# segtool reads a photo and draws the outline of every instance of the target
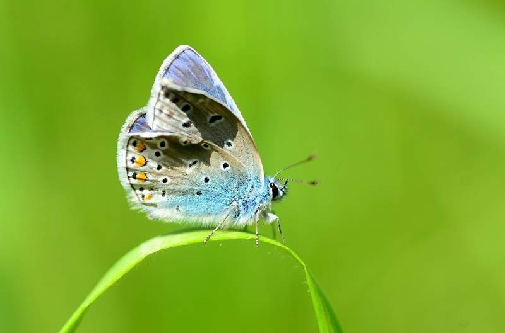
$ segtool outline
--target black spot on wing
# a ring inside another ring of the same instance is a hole
[[[222,120],[223,117],[220,115],[212,115],[209,119],[209,124],[213,124],[217,122],[218,121]]]

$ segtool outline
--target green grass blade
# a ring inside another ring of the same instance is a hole
[[[111,267],[68,320],[60,331],[60,333],[65,333],[74,332],[89,306],[103,293],[117,281],[146,257],[161,250],[194,244],[201,244],[210,231],[201,229],[200,231],[191,231],[178,233],[155,237],[143,243],[129,252]],[[281,248],[289,253],[303,266],[306,276],[307,283],[309,287],[319,329],[320,333],[335,332],[339,333],[342,332],[335,315],[327,299],[311,275],[305,264],[295,252],[288,247],[272,239],[260,236],[260,241]],[[254,239],[255,235],[244,232],[234,231],[220,231],[213,235],[210,241],[238,240],[249,240]]]

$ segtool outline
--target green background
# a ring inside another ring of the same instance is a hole
[[[124,253],[148,238],[182,228],[178,225],[162,224],[130,210],[116,172],[116,141],[121,125],[130,112],[146,104],[155,74],[164,58],[179,44],[190,44],[212,64],[238,104],[261,152],[267,174],[317,151],[320,158],[285,175],[322,182],[319,188],[293,184],[288,198],[276,206],[289,246],[301,255],[329,297],[345,332],[505,332],[505,130],[505,6],[499,1],[453,1],[449,0],[381,1],[158,1],[0,1],[0,127],[2,178],[0,197],[0,332],[56,332],[107,269]],[[78,332],[315,332],[317,327],[302,269],[288,255],[269,246],[238,241],[181,248],[158,255],[139,265],[92,306]],[[264,226],[261,233],[271,236],[271,228]]]

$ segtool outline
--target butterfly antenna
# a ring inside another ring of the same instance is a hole
[[[315,180],[311,181],[305,181],[297,179],[290,178],[286,178],[278,177],[276,179],[281,181],[292,182],[309,185],[318,185],[319,183],[320,182]]]
[[[313,153],[305,159],[296,163],[293,164],[285,167],[281,169],[275,174],[273,178],[280,179],[276,176],[283,172],[294,167],[310,161],[314,159],[317,155],[316,153]]]

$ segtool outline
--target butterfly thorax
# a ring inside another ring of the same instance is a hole
[[[272,177],[266,176],[262,185],[254,190],[254,185],[246,191],[247,195],[243,198],[237,200],[238,206],[238,213],[236,217],[237,224],[250,223],[263,216],[271,211],[272,202],[280,200],[287,194],[287,182],[282,182]]]

